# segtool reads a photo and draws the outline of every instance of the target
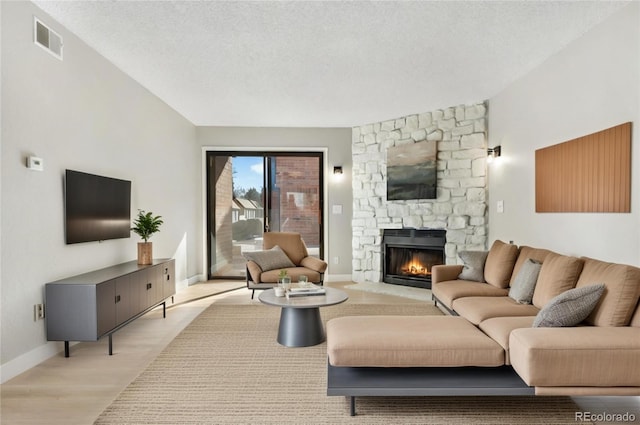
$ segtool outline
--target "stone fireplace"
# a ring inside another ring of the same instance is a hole
[[[434,265],[444,264],[445,258],[444,252],[446,231],[433,229],[385,229],[383,233],[382,245],[383,263],[383,282],[431,289],[431,270]]]
[[[487,153],[486,130],[486,103],[479,103],[447,108],[353,128],[352,133],[353,172],[352,179],[353,201],[352,236],[352,279],[357,282],[382,282],[387,265],[383,243],[383,234],[386,229],[437,229],[446,232],[443,254],[444,264],[458,263],[457,252],[461,250],[486,250],[487,211],[486,196],[486,163]],[[388,201],[386,195],[386,154],[389,147],[427,141],[437,141],[437,198],[432,200]]]

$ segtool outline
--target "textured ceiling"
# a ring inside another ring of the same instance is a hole
[[[624,5],[626,2],[556,1],[465,2],[459,1],[347,2],[137,1],[33,1],[41,8],[113,63],[196,125],[296,127],[348,127],[490,98]]]

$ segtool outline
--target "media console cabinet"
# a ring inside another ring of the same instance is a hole
[[[45,287],[47,341],[64,341],[65,357],[69,357],[69,341],[97,341],[106,334],[109,338],[109,356],[113,353],[112,334],[121,328],[159,305],[163,305],[163,317],[166,317],[166,300],[175,294],[175,259],[157,259],[150,265],[138,265],[136,260],[48,283]]]

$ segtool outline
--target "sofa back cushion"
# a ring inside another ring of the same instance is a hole
[[[605,290],[597,306],[587,318],[584,323],[596,326],[628,326],[640,298],[640,269],[629,265],[610,263],[583,257],[584,267],[576,286],[581,287],[601,283],[605,284]]]
[[[545,258],[540,271],[533,296],[533,305],[541,309],[553,298],[562,293],[575,287],[583,267],[583,260],[579,258],[557,254],[550,252]]]
[[[487,256],[484,269],[484,277],[485,281],[493,286],[500,288],[508,288],[513,270],[518,254],[518,246],[511,244],[507,244],[497,239],[493,244]]]
[[[543,263],[546,257],[551,251],[544,249],[535,248],[527,246],[521,246],[519,250],[519,254],[514,267],[509,286],[513,286],[515,279],[523,265],[529,258],[539,263]]]

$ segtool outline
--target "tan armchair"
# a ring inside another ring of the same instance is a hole
[[[243,253],[248,260],[246,266],[247,286],[252,292],[251,298],[253,299],[255,291],[267,289],[277,286],[280,270],[287,270],[292,282],[297,282],[300,275],[308,276],[308,281],[322,285],[327,263],[319,258],[309,256],[306,246],[299,233],[287,232],[265,232],[263,236],[263,247],[264,251]],[[282,257],[282,252],[286,258]]]

